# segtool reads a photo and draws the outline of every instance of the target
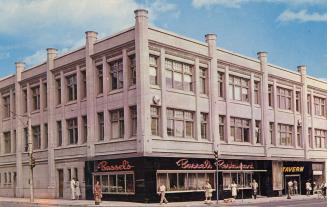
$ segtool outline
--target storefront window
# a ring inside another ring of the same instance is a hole
[[[253,172],[224,172],[223,175],[223,188],[226,190],[230,190],[232,182],[234,181],[240,189],[246,189],[251,188],[250,184],[252,180]]]
[[[167,189],[167,192],[190,191],[202,191],[207,179],[208,180],[209,180],[210,185],[211,183],[212,188],[215,188],[215,176],[214,172],[207,173],[199,172],[188,172],[183,171],[179,172],[176,172],[172,173],[164,172],[157,173],[157,191],[161,183],[165,185]]]
[[[114,173],[99,175],[95,175],[94,178],[94,182],[99,181],[102,187],[102,190],[103,194],[132,194],[135,192],[134,187],[134,174],[130,172],[116,174],[113,172]]]

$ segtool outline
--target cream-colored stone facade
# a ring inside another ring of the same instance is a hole
[[[135,26],[98,41],[96,32],[86,32],[86,45],[79,49],[57,57],[56,49],[47,49],[47,62],[28,69],[20,62],[16,62],[16,74],[0,80],[0,102],[1,108],[0,141],[0,196],[17,197],[29,197],[29,191],[29,164],[24,135],[27,120],[26,115],[30,114],[32,126],[40,126],[41,139],[39,149],[33,150],[36,161],[34,172],[36,197],[59,198],[59,170],[63,171],[63,198],[70,198],[69,179],[76,176],[81,182],[82,197],[84,197],[84,164],[86,160],[97,159],[109,159],[140,156],[173,157],[212,158],[214,150],[218,149],[221,157],[227,159],[291,160],[324,162],[327,158],[327,144],[317,149],[315,129],[327,130],[326,100],[327,96],[327,83],[318,79],[307,75],[305,66],[298,66],[298,73],[270,64],[267,59],[267,53],[259,51],[257,60],[219,48],[219,41],[214,34],[205,35],[205,43],[194,40],[148,25],[148,13],[144,10],[136,10],[135,15]],[[167,108],[191,111],[193,115],[192,134],[190,138],[171,136],[167,132]],[[191,90],[183,90],[167,87],[166,58],[191,65]],[[235,141],[232,135],[231,126],[232,116],[249,120],[249,135],[246,142]],[[122,108],[124,126],[122,136],[113,139],[113,124],[111,111]],[[293,126],[290,144],[281,145],[279,123]],[[113,90],[111,62],[122,60],[122,73],[117,75],[117,80],[122,86]],[[67,119],[77,118],[78,140],[70,144]],[[152,135],[150,106],[157,106],[159,110],[158,135]],[[149,70],[149,55],[156,56],[157,78],[157,85],[150,84],[150,76],[155,74]],[[69,101],[68,80],[71,75],[75,76],[76,99]],[[234,88],[231,94],[230,77],[236,77],[237,81],[247,80],[246,89]],[[137,134],[132,134],[131,106],[137,106]],[[204,140],[201,136],[201,113],[207,113],[207,134]],[[99,75],[96,69],[98,65],[103,65],[103,92],[99,93]],[[280,88],[288,90],[290,99],[281,100],[278,96]],[[103,140],[99,139],[101,135],[99,119],[99,112],[103,113]],[[58,137],[58,121],[62,122],[62,141]],[[40,109],[34,110],[35,95],[39,98]],[[205,75],[204,94],[201,89],[200,79]],[[132,59],[134,55],[136,73],[131,72]],[[221,114],[224,118],[222,128],[218,128]],[[5,137],[5,132],[10,132],[10,144]],[[317,96],[324,103],[315,105]],[[218,72],[223,76],[221,86],[218,78]],[[39,97],[34,90],[34,86],[39,87]],[[256,136],[259,132],[261,138],[258,142]],[[200,68],[205,69],[205,74],[200,73]],[[87,131],[85,127],[85,115],[87,119]],[[136,80],[135,85],[131,79],[135,76]],[[59,95],[62,103],[57,103]],[[49,133],[46,137],[46,127]],[[298,135],[302,138],[297,141]],[[311,111],[309,115],[308,106]]]

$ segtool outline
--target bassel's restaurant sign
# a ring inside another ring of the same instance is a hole
[[[95,170],[101,172],[118,171],[125,171],[130,170],[134,168],[135,167],[128,162],[130,161],[124,160],[123,161],[112,163],[108,161],[101,161],[95,162]]]
[[[188,160],[189,159],[181,159],[177,161],[176,164],[179,168],[187,170],[211,170],[216,168],[216,164],[212,164],[210,160],[198,161],[197,162]],[[251,161],[251,163],[247,163],[245,164],[241,162],[240,163],[232,162],[233,161],[218,160],[218,166],[219,170],[251,170],[255,169],[254,165]]]

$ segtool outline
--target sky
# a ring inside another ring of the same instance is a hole
[[[218,35],[217,46],[255,59],[258,51],[268,51],[268,62],[294,71],[298,65],[306,65],[308,74],[320,78],[327,79],[327,0],[0,0],[0,78],[15,73],[15,62],[24,61],[29,68],[46,61],[46,48],[55,47],[62,54],[82,46],[85,42],[85,31],[97,31],[100,39],[134,25],[134,10],[138,8],[145,8],[149,10],[151,24],[178,34],[204,42],[204,35],[208,33],[214,33]]]

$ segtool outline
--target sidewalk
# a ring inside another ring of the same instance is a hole
[[[73,200],[51,199],[35,199],[35,201],[32,205],[29,203],[29,199],[25,198],[12,198],[0,197],[0,207],[15,206],[22,206],[26,207],[35,206],[42,207],[49,206],[72,207],[94,207],[101,206],[106,207],[104,206],[117,207],[157,207],[161,206],[174,207],[184,207],[203,206],[207,206],[203,201],[183,202],[179,202],[169,203],[166,205],[160,205],[157,203],[153,203],[149,204],[129,202],[111,201],[104,201],[99,205],[94,205],[94,201],[88,200]],[[219,206],[231,206],[248,204],[263,203],[269,203],[279,201],[289,201],[300,200],[317,199],[317,195],[311,195],[310,197],[303,195],[299,195],[295,196],[292,196],[292,199],[287,199],[286,196],[278,197],[264,197],[256,199],[244,199],[243,202],[240,198],[232,203],[224,203],[223,201],[219,201]],[[209,206],[216,206],[216,201],[215,201]]]

